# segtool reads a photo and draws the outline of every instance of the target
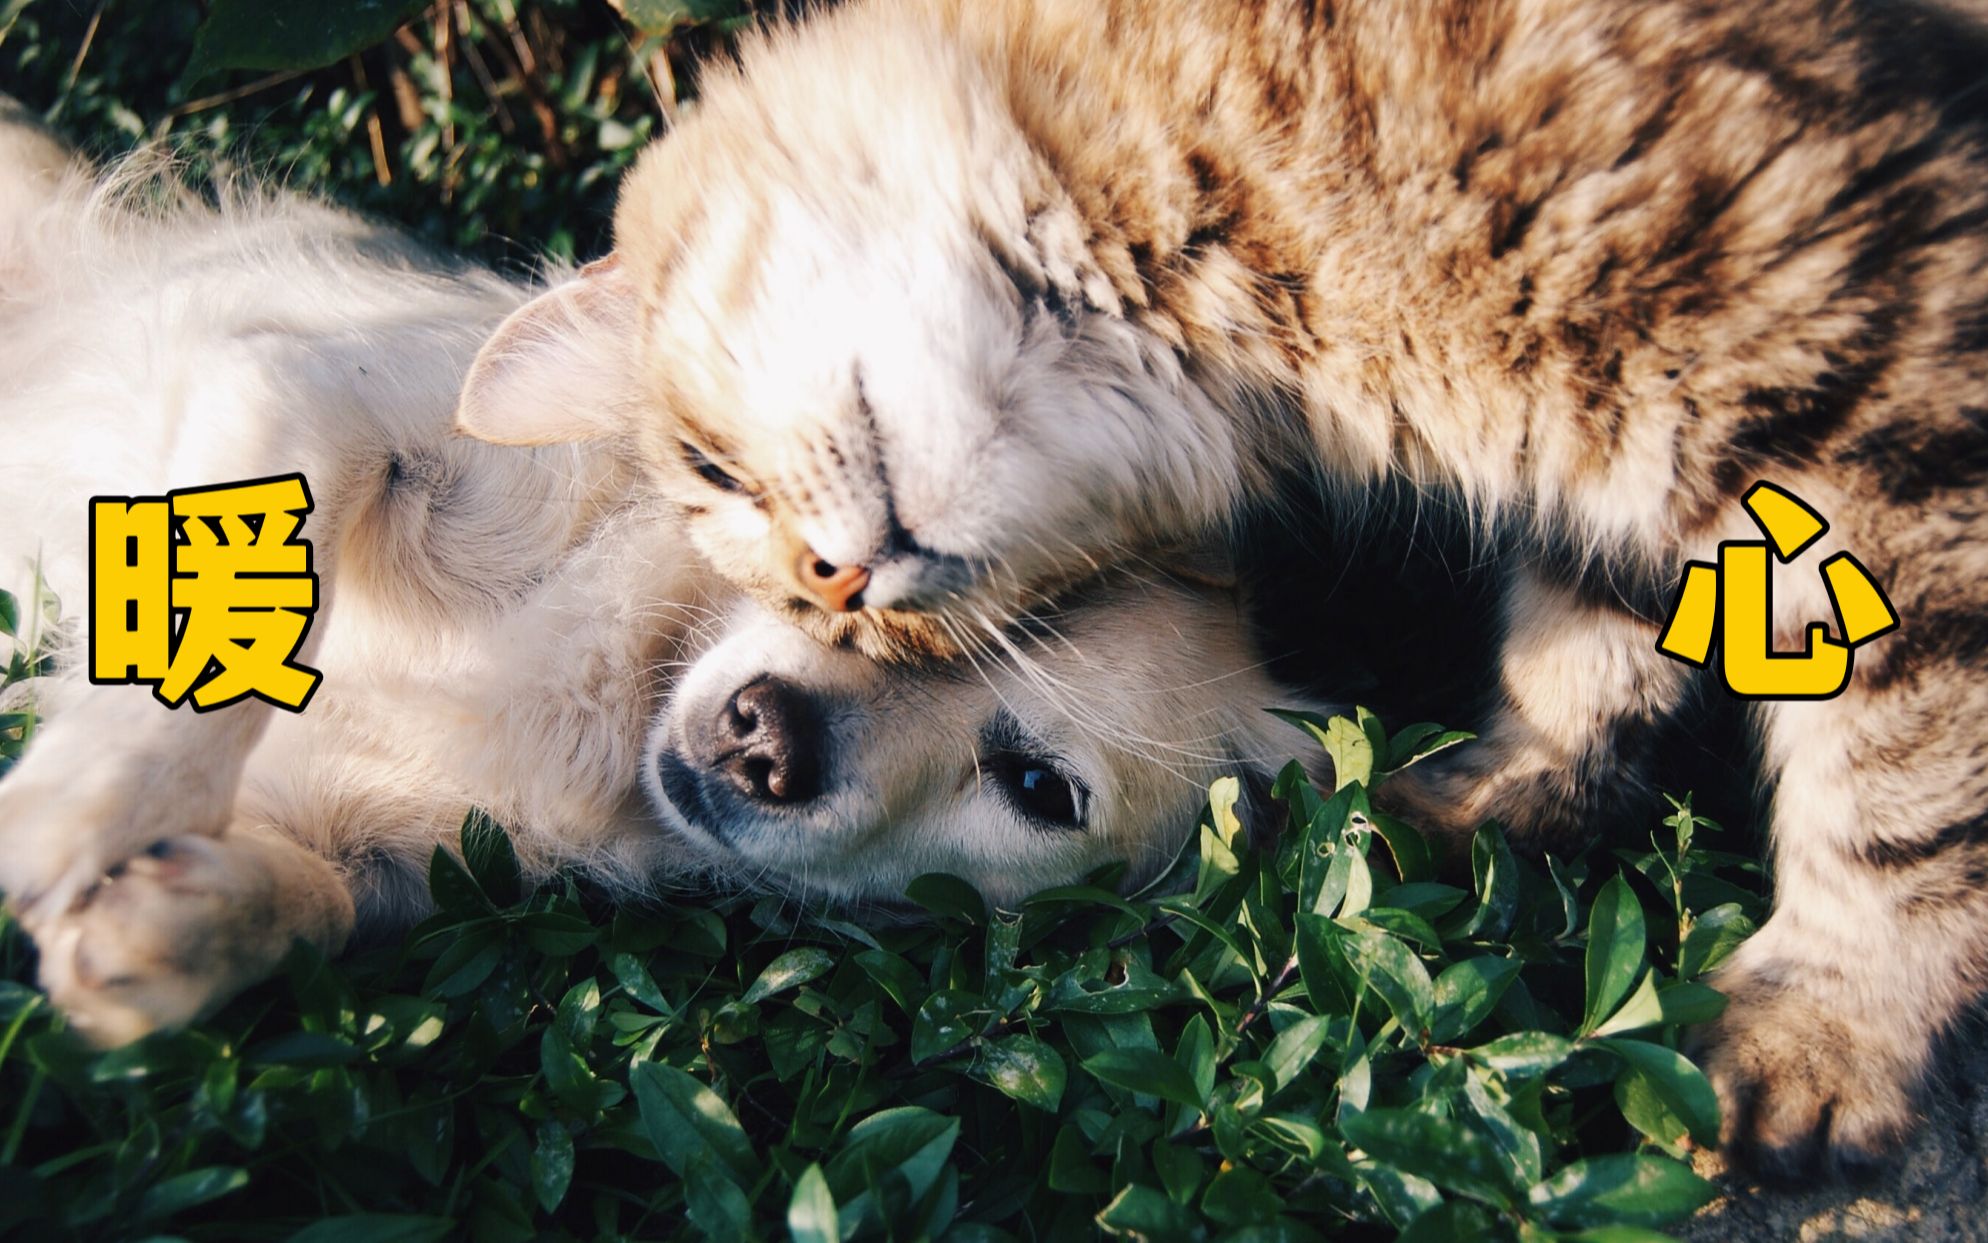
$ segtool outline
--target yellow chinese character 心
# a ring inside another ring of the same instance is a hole
[[[1772,606],[1769,550],[1783,564],[1793,561],[1827,531],[1828,523],[1797,496],[1763,481],[1748,491],[1741,501],[1767,540],[1722,542],[1717,563],[1689,562],[1670,620],[1656,646],[1667,655],[1700,667],[1707,665],[1716,636],[1721,650],[1720,671],[1730,692],[1745,698],[1811,699],[1832,697],[1848,686],[1855,648],[1897,628],[1899,621],[1887,598],[1863,565],[1847,552],[1832,554],[1821,566],[1842,639],[1832,638],[1826,623],[1809,623],[1802,652],[1778,653],[1771,649]]]
[[[311,568],[311,546],[297,534],[312,504],[304,478],[296,475],[175,491],[162,498],[100,497],[92,500],[90,677],[95,683],[149,683],[160,700],[175,708],[190,698],[196,711],[217,708],[251,695],[299,712],[317,687],[320,674],[294,661],[318,604],[318,580]]]

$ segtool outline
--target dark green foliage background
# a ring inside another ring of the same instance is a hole
[[[618,176],[679,107],[703,58],[721,49],[746,0],[628,0],[647,30],[624,20],[603,0],[452,0],[440,5],[390,0],[0,0],[0,92],[17,97],[90,153],[108,157],[144,141],[167,140],[187,150],[194,173],[215,166],[245,169],[401,223],[434,243],[508,265],[526,265],[539,253],[586,258],[603,251]],[[392,37],[373,43],[381,12],[414,14]]]
[[[1678,1052],[1681,1024],[1712,1016],[1722,1001],[1698,981],[1762,916],[1754,863],[1706,847],[1707,822],[1680,805],[1573,859],[1516,859],[1494,828],[1478,836],[1468,877],[1438,879],[1419,836],[1371,810],[1366,789],[1434,748],[1469,743],[1421,726],[1391,737],[1365,715],[1293,729],[1292,749],[1325,745],[1343,777],[1338,791],[1284,777],[1288,825],[1275,856],[1244,849],[1225,785],[1168,887],[1125,901],[1103,876],[998,914],[949,877],[913,888],[930,921],[870,931],[769,898],[741,897],[612,910],[571,886],[525,895],[500,830],[471,815],[458,856],[438,851],[430,884],[439,912],[405,941],[329,965],[299,950],[286,974],[195,1029],[101,1056],[80,1048],[32,986],[32,948],[0,928],[0,1234],[28,1238],[342,1241],[719,1238],[1334,1238],[1644,1240],[1711,1194],[1680,1161],[1717,1131],[1709,1086]],[[141,0],[0,1],[0,85],[98,156],[159,137],[183,143],[193,172],[242,166],[395,220],[436,243],[512,266],[600,250],[616,177],[675,109],[744,6],[723,0],[628,0],[626,18],[596,0],[334,3],[215,0],[206,8]],[[1,682],[30,676],[47,608],[0,596]],[[32,736],[31,714],[0,715],[0,773]]]

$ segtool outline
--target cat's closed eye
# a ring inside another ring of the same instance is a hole
[[[679,441],[679,447],[685,462],[691,470],[712,487],[727,493],[747,494],[751,491],[743,482],[715,462],[698,447],[687,441]]]

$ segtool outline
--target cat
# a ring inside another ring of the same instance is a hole
[[[1778,875],[1776,913],[1718,979],[1733,1002],[1703,1046],[1732,1148],[1783,1172],[1865,1165],[1907,1132],[1932,1048],[1988,983],[1988,511],[1988,83],[1988,42],[1970,13],[1912,4],[1789,0],[1726,6],[1670,0],[1266,0],[1220,5],[1030,0],[861,0],[748,41],[736,68],[711,71],[694,114],[644,156],[621,190],[613,263],[501,329],[474,368],[458,417],[467,433],[510,443],[603,439],[683,502],[696,544],[740,586],[823,638],[888,658],[952,653],[1105,565],[1148,555],[1180,535],[1226,529],[1292,460],[1317,464],[1339,513],[1387,481],[1461,505],[1507,555],[1501,705],[1479,743],[1401,784],[1398,804],[1451,835],[1493,814],[1537,842],[1584,827],[1607,807],[1643,734],[1669,715],[1696,675],[1655,650],[1663,612],[1688,561],[1755,533],[1739,500],[1762,479],[1804,498],[1833,524],[1815,554],[1854,553],[1889,593],[1904,627],[1860,649],[1849,688],[1835,699],[1757,704]],[[1819,575],[1799,565],[1777,576],[1772,630],[1784,652],[1831,609]],[[605,329],[584,343],[556,330],[557,303],[585,304]]]
[[[1266,792],[1300,737],[1261,708],[1329,706],[1269,676],[1219,551],[1183,574],[1113,574],[1066,598],[1052,627],[990,637],[972,667],[884,665],[818,644],[731,591],[686,545],[680,512],[598,447],[506,450],[451,435],[457,390],[478,345],[534,288],[427,252],[399,234],[324,205],[239,182],[204,203],[151,156],[94,171],[23,121],[0,113],[0,444],[0,580],[35,618],[43,587],[63,603],[64,626],[46,637],[56,671],[28,682],[43,718],[20,761],[0,779],[0,891],[40,951],[40,981],[74,1026],[102,1045],[189,1022],[274,970],[297,937],[333,953],[354,934],[377,941],[427,910],[426,863],[478,806],[507,826],[527,881],[578,871],[617,897],[743,886],[887,915],[921,872],[951,871],[1002,904],[1120,863],[1127,886],[1142,886],[1172,862],[1217,776],[1243,776],[1242,815],[1255,824],[1284,813]],[[249,700],[209,711],[168,710],[146,686],[91,683],[91,497],[146,495],[290,473],[304,475],[320,607],[297,658],[323,677],[297,713]]]

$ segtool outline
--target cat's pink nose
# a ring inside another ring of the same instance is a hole
[[[861,594],[870,581],[870,570],[861,566],[838,566],[818,556],[810,550],[804,550],[799,560],[798,577],[801,586],[826,610],[832,612],[854,611],[862,607]]]

